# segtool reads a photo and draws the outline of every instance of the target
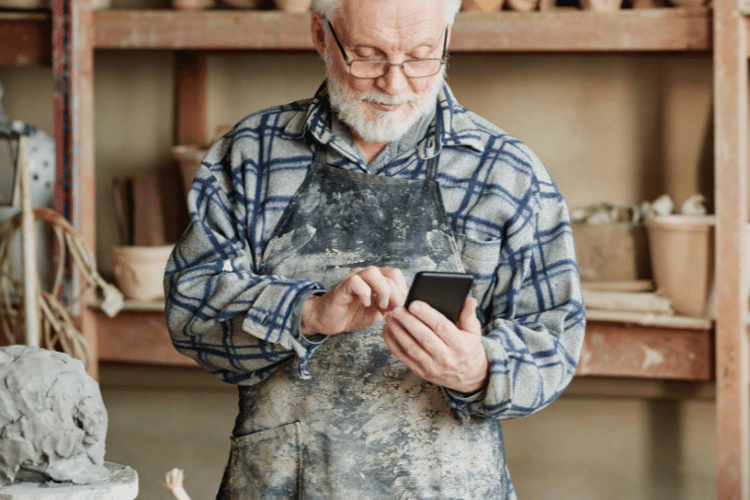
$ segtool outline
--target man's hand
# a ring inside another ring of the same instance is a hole
[[[399,269],[387,268],[370,267],[353,270],[338,283],[335,288],[322,295],[309,298],[303,306],[301,325],[302,335],[324,334],[330,335],[348,331],[358,331],[377,324],[387,313],[404,304],[408,290],[402,273]]]
[[[386,317],[383,333],[386,344],[396,357],[420,377],[432,383],[465,393],[475,392],[486,385],[489,374],[489,361],[481,341],[481,325],[475,314],[477,302],[475,298],[467,298],[458,321],[455,325],[443,315],[424,302],[416,301],[409,305],[409,310],[402,307],[396,309]]]

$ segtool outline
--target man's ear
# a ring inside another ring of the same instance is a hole
[[[313,13],[311,17],[311,32],[313,45],[320,56],[325,58],[325,20],[317,13]]]
[[[447,36],[446,43],[446,47],[450,47],[450,40],[451,40],[453,24],[449,24],[447,28],[448,31]]]

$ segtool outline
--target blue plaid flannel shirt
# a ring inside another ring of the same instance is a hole
[[[439,94],[436,114],[415,147],[401,153],[376,174],[410,180],[424,179],[426,159],[440,153],[438,180],[446,209],[466,270],[476,277],[472,292],[479,302],[477,313],[483,327],[483,342],[491,364],[490,382],[480,398],[456,399],[450,402],[459,415],[492,418],[513,418],[529,414],[551,403],[570,382],[576,369],[585,330],[585,313],[567,209],[563,198],[546,169],[529,148],[494,125],[459,105],[446,83]],[[226,382],[244,385],[258,384],[281,364],[296,358],[301,377],[309,377],[305,366],[319,344],[299,334],[299,313],[304,300],[323,286],[308,280],[256,274],[257,266],[279,218],[302,182],[312,159],[313,141],[328,146],[328,161],[340,168],[368,172],[368,166],[349,138],[333,132],[344,129],[332,114],[324,83],[313,98],[250,114],[208,150],[188,195],[191,223],[173,251],[165,273],[166,316],[174,347]]]

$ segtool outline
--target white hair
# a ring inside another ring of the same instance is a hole
[[[331,21],[335,20],[342,0],[312,0],[311,10],[321,15],[322,17]],[[459,11],[461,4],[461,0],[444,0],[446,3],[446,25],[452,24],[455,18],[456,13]],[[402,0],[384,0],[387,1],[404,1]]]

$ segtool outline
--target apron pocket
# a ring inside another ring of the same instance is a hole
[[[238,437],[232,438],[226,485],[231,499],[294,499],[299,497],[304,426],[303,422],[294,422],[280,427],[261,431]]]

